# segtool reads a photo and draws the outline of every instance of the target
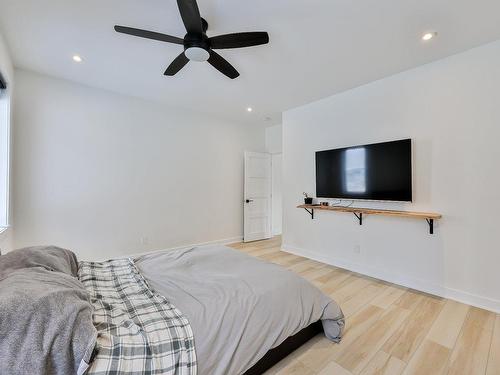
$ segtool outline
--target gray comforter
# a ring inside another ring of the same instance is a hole
[[[198,362],[198,370],[201,375],[234,375],[244,373],[271,349],[281,344],[284,340],[317,320],[322,319],[326,336],[335,342],[340,339],[344,323],[343,314],[336,303],[304,279],[277,265],[261,261],[235,250],[222,246],[210,246],[149,254],[135,259],[135,264],[153,289],[167,298],[187,316],[193,329]]]
[[[53,247],[37,247],[17,250],[0,257],[0,375],[56,375],[83,374],[89,364],[96,341],[97,332],[92,323],[92,308],[85,288],[74,275],[77,269],[76,256],[70,251]]]

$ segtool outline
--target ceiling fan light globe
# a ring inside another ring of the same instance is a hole
[[[189,60],[199,62],[203,62],[208,60],[210,56],[209,52],[206,50],[202,48],[198,47],[191,47],[186,49],[184,53]]]

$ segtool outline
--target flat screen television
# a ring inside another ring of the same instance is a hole
[[[331,198],[355,200],[396,201],[412,201],[412,163],[411,138],[395,141],[350,147],[316,152],[316,197],[321,198]]]

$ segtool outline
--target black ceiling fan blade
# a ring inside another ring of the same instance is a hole
[[[185,41],[183,39],[165,34],[139,29],[129,27],[121,26],[116,25],[114,28],[116,32],[122,33],[134,36],[165,42],[173,43],[182,45]]]
[[[182,20],[188,33],[199,34],[203,34],[202,22],[200,12],[196,0],[177,0],[178,5]]]
[[[189,61],[189,60],[185,55],[183,51],[169,66],[165,72],[164,75],[168,76],[172,76],[179,72]]]
[[[269,36],[267,32],[245,32],[241,33],[235,33],[217,36],[209,38],[211,48],[216,49],[221,49],[240,48],[260,45],[269,43]]]
[[[209,63],[218,70],[225,75],[230,78],[233,79],[237,78],[239,75],[238,71],[227,61],[221,56],[214,51],[210,51],[210,56],[208,60]]]

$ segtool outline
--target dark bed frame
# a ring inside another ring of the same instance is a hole
[[[291,353],[311,339],[320,333],[323,333],[323,328],[320,320],[303,329],[296,334],[287,338],[283,343],[267,352],[257,363],[244,373],[243,375],[260,375],[286,357]]]

